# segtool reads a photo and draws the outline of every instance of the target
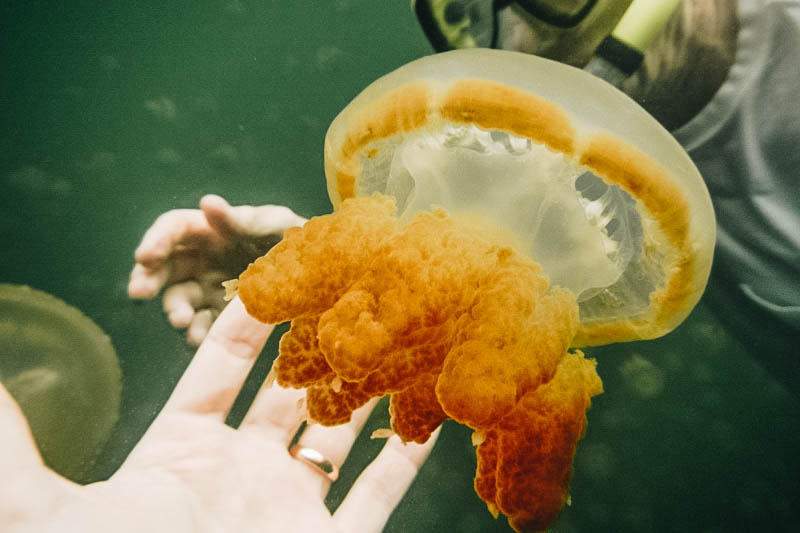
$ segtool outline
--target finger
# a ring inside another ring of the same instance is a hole
[[[169,266],[165,263],[161,267],[153,269],[146,267],[138,262],[132,270],[129,281],[128,288],[129,297],[135,299],[149,299],[156,296],[166,282],[169,276]]]
[[[237,232],[237,228],[235,228],[232,216],[232,208],[228,202],[220,196],[211,194],[202,197],[200,201],[200,208],[209,226],[222,236],[228,238]]]
[[[134,255],[137,262],[151,269],[158,269],[173,253],[182,242],[200,237],[215,238],[214,234],[202,212],[195,209],[175,209],[167,212],[158,217],[154,223],[146,232]]]
[[[336,426],[323,426],[319,424],[312,424],[308,426],[301,436],[298,442],[302,446],[311,448],[316,450],[335,465],[340,468],[345,461],[355,441],[380,398],[374,398],[365,405],[354,411],[349,422]]]
[[[274,326],[261,323],[248,314],[239,298],[235,298],[225,308],[213,325],[172,394],[163,411],[183,411],[199,414],[207,414],[218,418],[223,422],[227,413]]]
[[[376,458],[362,473],[353,485],[347,496],[334,514],[334,518],[342,531],[358,531],[362,533],[379,533],[415,478],[420,468],[427,458],[441,430],[437,428],[425,444],[409,443],[405,444],[395,435],[388,439],[382,450]]]
[[[265,205],[256,207],[246,206],[242,206],[234,208],[234,213],[237,223],[241,227],[248,228],[249,232],[259,235],[276,234],[282,233],[287,229],[292,227],[304,225],[307,219],[298,215],[288,207],[277,205]]]
[[[191,324],[195,313],[195,309],[200,305],[203,300],[203,292],[199,283],[195,281],[188,281],[170,286],[164,293],[162,300],[163,309],[173,327],[178,328],[185,328]]]
[[[207,335],[218,313],[216,310],[207,308],[196,311],[187,331],[187,341],[194,345],[200,345]]]
[[[233,234],[262,235],[279,234],[291,227],[304,224],[306,220],[285,206],[269,205],[256,207],[247,205],[233,207],[222,198],[216,195],[206,195],[201,199],[200,206],[210,226],[214,228],[219,234],[229,236]]]
[[[0,383],[0,440],[0,470],[2,477],[0,486],[0,524],[14,528],[15,521],[25,523],[25,517],[37,517],[52,516],[55,509],[63,508],[65,500],[65,489],[72,490],[78,486],[49,469],[43,462],[26,419],[19,406],[5,387]],[[7,510],[11,510],[12,515],[8,516]],[[0,527],[3,531],[7,529]]]
[[[288,446],[306,416],[306,412],[302,405],[302,401],[306,395],[305,390],[284,388],[275,383],[269,384],[265,382],[239,426],[239,430],[257,432],[265,438],[278,442]]]
[[[0,472],[4,472],[2,476],[7,477],[16,470],[23,471],[29,470],[33,467],[42,467],[43,464],[26,419],[18,405],[5,387],[0,382],[0,424],[3,436],[0,440]]]

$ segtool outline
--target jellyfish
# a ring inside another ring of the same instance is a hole
[[[121,374],[117,356],[109,338],[97,324],[74,307],[47,293],[22,285],[0,284],[0,379],[19,405],[26,417],[38,448],[46,464],[59,473],[77,482],[92,481],[93,467],[118,418],[121,395]]]
[[[390,395],[391,430],[405,441],[424,442],[446,418],[471,427],[477,458],[475,491],[495,516],[502,512],[516,531],[543,530],[553,523],[568,500],[574,453],[587,425],[586,412],[603,387],[593,360],[584,356],[581,347],[657,337],[677,327],[699,300],[709,275],[716,228],[709,195],[697,170],[670,134],[629,98],[602,81],[569,66],[515,52],[475,49],[436,54],[410,63],[368,85],[335,119],[326,134],[324,151],[327,188],[335,211],[287,231],[282,241],[239,276],[237,290],[249,313],[265,323],[292,322],[282,338],[272,372],[280,385],[306,389],[308,419],[328,426],[343,423],[372,397]]]

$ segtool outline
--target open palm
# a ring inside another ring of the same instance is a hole
[[[262,388],[238,430],[223,424],[226,415],[272,328],[250,318],[237,298],[221,314],[167,403],[120,469],[108,481],[82,486],[66,480],[43,466],[22,413],[4,388],[0,387],[0,425],[4,437],[0,443],[0,525],[4,532],[80,531],[213,532],[220,531],[379,532],[429,453],[434,438],[424,445],[404,445],[393,436],[372,464],[361,474],[342,504],[332,516],[323,501],[331,482],[318,472],[288,455],[287,448],[304,416],[297,404],[304,392],[272,386]],[[300,438],[301,444],[318,450],[333,463],[341,466],[373,405],[369,405],[356,412],[350,423],[333,428],[311,425]]]

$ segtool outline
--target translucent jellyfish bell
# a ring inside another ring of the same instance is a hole
[[[655,119],[619,90],[581,70],[523,53],[473,48],[429,56],[406,65],[372,83],[347,106],[332,123],[325,140],[325,167],[329,194],[335,209],[346,198],[384,192],[395,197],[401,218],[439,205],[451,212],[487,217],[513,233],[528,254],[541,264],[551,283],[571,290],[579,298],[580,326],[574,344],[578,346],[657,337],[670,331],[685,318],[702,295],[710,270],[715,237],[715,220],[710,198],[701,176],[683,149]]]
[[[96,324],[77,309],[46,293],[21,285],[0,284],[0,379],[18,403],[25,415],[44,460],[54,470],[76,481],[88,481],[95,460],[107,440],[118,417],[121,394],[121,376],[118,360],[109,338]]]

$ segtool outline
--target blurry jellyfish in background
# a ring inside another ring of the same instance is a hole
[[[233,144],[227,143],[222,143],[212,150],[210,154],[211,160],[217,165],[224,168],[230,168],[236,165],[240,161],[241,157],[240,151]]]
[[[92,481],[93,467],[118,418],[121,396],[121,376],[118,359],[108,336],[90,319],[75,308],[44,292],[20,285],[0,284],[0,379],[20,406],[27,419],[44,462],[58,473],[79,482]]]
[[[103,70],[110,73],[119,70],[121,66],[119,60],[116,56],[109,54],[104,54],[99,57],[100,66]]]
[[[14,190],[28,197],[38,199],[60,199],[68,196],[73,192],[73,187],[71,183],[65,179],[53,176],[38,167],[30,166],[24,166],[8,174],[5,179],[5,185]]]
[[[567,501],[575,448],[584,431],[591,397],[603,391],[594,362],[573,348],[661,336],[676,327],[699,301],[709,274],[715,236],[714,216],[706,186],[685,152],[654,119],[618,90],[577,69],[529,55],[477,48],[430,56],[409,64],[373,82],[336,117],[325,138],[325,171],[334,212],[287,231],[282,242],[248,268],[238,279],[238,292],[249,313],[265,323],[292,322],[282,339],[273,370],[280,385],[307,389],[306,403],[309,419],[327,425],[341,424],[371,397],[389,395],[392,430],[405,441],[424,442],[447,417],[472,428],[477,457],[475,489],[493,514],[504,513],[515,530],[543,530],[553,523]]]
[[[231,0],[226,4],[224,9],[226,13],[236,16],[240,16],[245,15],[248,11],[246,4],[240,0]]]
[[[164,147],[157,151],[156,159],[159,163],[165,166],[170,167],[175,167],[179,165],[183,160],[181,153],[177,149],[170,147]]]
[[[155,117],[162,120],[171,121],[175,119],[177,115],[177,107],[173,100],[169,97],[163,95],[156,98],[146,100],[143,107],[150,112]]]
[[[117,158],[114,153],[105,151],[99,151],[94,153],[85,161],[81,163],[82,169],[89,172],[104,175],[109,173],[113,170],[117,163]]]
[[[644,399],[648,399],[658,397],[663,392],[665,379],[665,372],[655,364],[638,353],[633,353],[620,367],[620,372],[625,377],[633,391],[640,397]]]
[[[337,64],[345,58],[346,54],[342,49],[332,45],[322,45],[315,51],[315,64],[319,71],[325,73],[331,73],[335,71]]]

